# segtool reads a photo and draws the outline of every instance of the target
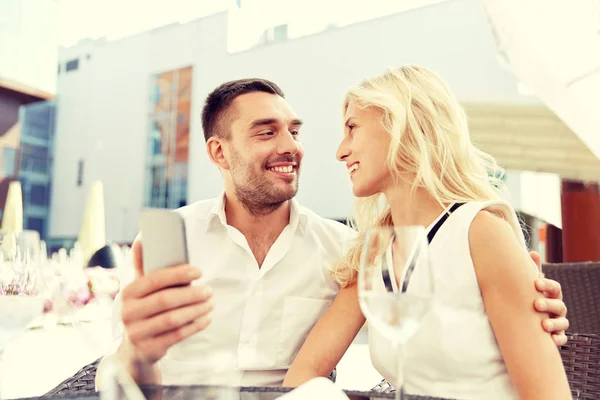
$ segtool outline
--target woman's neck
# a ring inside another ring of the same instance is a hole
[[[419,188],[412,194],[408,185],[393,185],[395,187],[384,193],[391,208],[393,223],[395,226],[406,225],[418,225],[427,227],[437,219],[447,205],[441,206],[434,198],[431,194],[424,189]]]

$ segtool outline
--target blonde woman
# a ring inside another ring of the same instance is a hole
[[[429,315],[406,348],[405,391],[412,394],[465,399],[571,399],[568,383],[558,350],[550,334],[540,328],[544,316],[531,306],[537,296],[534,286],[538,271],[528,254],[515,213],[502,198],[502,182],[495,178],[500,170],[492,157],[474,147],[470,140],[465,114],[441,77],[423,67],[408,65],[367,80],[347,92],[344,103],[345,133],[336,157],[347,165],[355,194],[359,199],[355,218],[359,234],[356,244],[345,259],[334,268],[334,275],[343,288],[329,310],[314,328],[287,374],[284,386],[295,386],[315,376],[326,376],[335,366],[365,321],[358,304],[355,281],[365,229],[382,225],[418,225],[429,227],[454,204],[464,203],[446,219],[429,248],[436,272],[436,301]],[[395,380],[396,362],[392,345],[374,330],[370,330],[370,353],[374,366],[393,385]],[[383,198],[385,207],[379,210]]]

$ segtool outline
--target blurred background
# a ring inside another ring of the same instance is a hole
[[[38,231],[50,255],[60,249],[71,250],[77,241],[82,247],[84,262],[105,246],[127,247],[138,232],[138,212],[144,207],[176,208],[221,193],[221,177],[206,155],[200,117],[204,97],[223,81],[246,77],[268,78],[280,85],[293,108],[305,121],[302,138],[306,151],[298,200],[324,217],[346,222],[353,200],[345,167],[334,159],[341,135],[341,100],[345,89],[363,78],[406,63],[422,64],[438,72],[450,85],[466,108],[474,142],[504,166],[512,204],[521,215],[531,248],[538,251],[546,263],[600,261],[600,0],[553,2],[537,0],[378,0],[352,2],[333,0],[0,0],[0,217],[6,218],[10,183],[20,182],[23,228]],[[68,376],[78,363],[74,361],[61,375]],[[58,380],[58,374],[44,384],[49,388]]]
[[[537,0],[429,0],[349,2],[338,0],[171,0],[0,0],[0,209],[4,208],[8,184],[17,179],[23,187],[23,226],[38,231],[50,250],[73,245],[80,231],[85,207],[93,181],[103,182],[107,242],[129,244],[138,230],[138,211],[145,206],[174,208],[219,194],[222,180],[207,158],[200,121],[201,104],[209,91],[225,80],[254,76],[272,79],[282,87],[293,108],[307,121],[303,140],[307,151],[298,199],[324,217],[345,221],[350,211],[351,195],[345,169],[333,158],[341,133],[341,96],[347,87],[390,66],[416,62],[436,70],[447,80],[468,111],[474,141],[508,170],[505,180],[511,190],[513,206],[524,216],[532,246],[549,262],[600,260],[600,196],[597,183],[600,176],[600,93],[600,8],[598,0],[584,0],[549,5]]]

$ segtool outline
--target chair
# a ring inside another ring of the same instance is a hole
[[[590,334],[600,335],[600,289],[598,286],[600,283],[600,263],[563,263],[561,264],[544,264],[542,269],[546,277],[558,281],[561,285],[563,293],[563,298],[568,310],[568,318],[570,323],[569,332],[584,332]]]
[[[72,376],[68,378],[44,395],[44,397],[55,396],[67,396],[91,394],[96,392],[95,387],[95,378],[98,365],[101,361],[101,357],[93,362],[83,367]]]
[[[566,345],[561,347],[560,352],[573,395],[573,399],[577,400],[582,399],[600,399],[600,337],[595,335],[579,334],[568,334],[568,341]]]

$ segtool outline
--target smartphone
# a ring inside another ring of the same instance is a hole
[[[185,222],[179,213],[170,210],[149,208],[141,210],[139,219],[142,238],[142,249],[144,272],[146,274],[164,268],[189,263],[186,238]]]

